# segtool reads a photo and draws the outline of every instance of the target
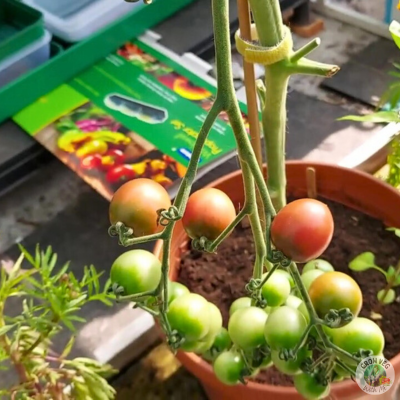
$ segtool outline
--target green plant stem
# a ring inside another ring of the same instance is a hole
[[[131,238],[122,236],[121,234],[119,238],[120,239],[120,243],[125,247],[129,247],[135,245],[145,243],[162,239],[165,235],[165,233],[164,235],[165,230],[160,233],[158,233],[141,237],[137,237]]]
[[[268,272],[262,281],[257,285],[256,289],[261,289],[264,284],[268,281],[271,276],[279,266],[279,264],[276,264],[272,266],[272,267]]]
[[[294,51],[289,60],[293,63],[295,63],[310,53],[314,50],[320,45],[321,41],[319,38],[316,38],[311,41],[296,51]]]
[[[228,227],[212,242],[211,243],[208,248],[210,252],[214,252],[217,248],[223,241],[226,237],[230,235],[236,226],[243,220],[245,216],[249,214],[249,207],[247,203],[245,203],[243,207],[236,216],[236,217]]]

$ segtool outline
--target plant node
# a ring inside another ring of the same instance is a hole
[[[289,267],[292,261],[284,255],[281,251],[277,250],[272,250],[268,253],[267,257],[267,260],[273,264],[278,264],[282,267],[287,268]]]
[[[213,242],[208,240],[206,237],[202,236],[201,238],[195,239],[192,240],[192,248],[197,251],[203,251],[207,252],[212,253],[214,252],[212,248]]]
[[[347,308],[342,308],[344,309],[336,310],[330,310],[328,314],[325,316],[324,320],[324,324],[331,328],[337,328],[353,320],[354,316],[351,311]]]

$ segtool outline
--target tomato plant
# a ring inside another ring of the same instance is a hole
[[[228,329],[229,334],[233,343],[243,350],[248,350],[253,349],[261,345],[265,344],[264,327],[268,317],[267,313],[262,309],[255,307],[249,307],[240,309],[233,313],[229,320]]]
[[[170,305],[167,315],[171,328],[177,330],[187,341],[198,341],[206,337],[210,329],[211,322],[210,320],[211,316],[209,303],[200,295],[192,293],[188,293],[181,296],[174,300]]]
[[[316,378],[308,374],[303,373],[298,375],[294,376],[294,386],[301,396],[308,400],[312,400],[323,399],[329,395],[330,389],[329,385],[326,386],[321,384]]]
[[[193,193],[189,198],[182,220],[184,228],[189,237],[193,239],[197,239],[201,237],[205,237],[210,240],[214,240],[232,223],[236,216],[235,208],[229,197],[223,192],[217,189],[211,188],[204,188]]]
[[[272,307],[276,307],[282,305],[287,299],[290,293],[291,289],[290,282],[284,274],[274,272],[263,285],[261,291],[263,298],[267,301],[268,306]]]
[[[122,254],[116,259],[112,265],[110,273],[110,280],[120,286],[124,289],[123,295],[132,295],[155,290],[159,285],[161,278],[161,264],[158,258],[153,254],[147,251],[139,249],[135,249],[126,252]]]
[[[240,353],[231,350],[221,353],[215,360],[213,366],[214,372],[219,380],[227,385],[233,385],[238,384],[241,378],[245,365],[244,359]]]
[[[116,191],[111,201],[109,209],[109,215],[111,224],[115,224],[118,222],[122,222],[128,227],[133,229],[134,236],[138,237],[153,234],[162,230],[162,226],[158,224],[158,216],[157,211],[161,209],[168,209],[171,205],[170,197],[168,193],[162,186],[150,179],[140,178],[125,183]]]
[[[307,324],[305,319],[301,312],[296,309],[286,306],[281,306],[273,311],[269,316],[265,324],[264,333],[267,343],[273,350],[290,349],[294,348],[298,343],[306,330]]]
[[[313,281],[309,289],[309,295],[313,305],[319,317],[323,318],[328,314],[331,309],[336,310],[347,308],[351,311],[354,317],[358,316],[362,306],[362,293],[360,288],[356,282],[349,276],[341,272],[336,271],[332,272],[327,272],[322,274]]]
[[[272,222],[271,229],[271,239],[273,243],[278,250],[282,251],[285,256],[296,262],[307,262],[320,256],[328,246],[333,236],[334,224],[332,215],[328,207],[323,203],[317,200],[307,198],[293,201],[280,210]]]

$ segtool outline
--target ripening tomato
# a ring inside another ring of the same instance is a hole
[[[305,263],[320,256],[328,246],[332,238],[334,229],[334,223],[332,215],[328,207],[323,203],[317,200],[305,198],[297,200],[288,204],[279,211],[273,220],[271,226],[271,238],[272,242],[277,249],[281,251],[290,259],[296,262]]]
[[[235,312],[240,309],[245,308],[247,308],[251,306],[251,298],[247,297],[243,297],[236,299],[231,305],[229,311],[229,315],[232,316],[234,312]]]
[[[210,328],[210,309],[208,301],[203,297],[197,294],[191,293],[187,293],[176,299],[170,304],[167,316],[172,329],[178,331],[187,341],[198,341],[205,338]]]
[[[109,209],[109,216],[111,224],[115,224],[118,222],[122,222],[128,227],[133,229],[135,238],[156,233],[162,230],[162,226],[158,224],[158,216],[157,211],[161,209],[169,209],[171,202],[168,192],[159,184],[150,179],[140,178],[125,182],[115,193],[111,201]]]
[[[227,385],[234,385],[239,383],[242,373],[245,367],[245,363],[242,355],[238,352],[232,350],[230,351],[226,351],[220,354],[215,360],[213,366],[214,372],[217,378],[223,383]]]
[[[299,394],[307,400],[315,400],[322,399],[326,398],[329,394],[330,390],[330,385],[325,386],[320,383],[312,376],[308,374],[303,373],[298,375],[294,376],[294,385]]]
[[[286,306],[281,306],[273,311],[268,317],[264,329],[264,333],[267,343],[273,350],[290,349],[294,348],[300,340],[306,330],[307,326],[306,320],[299,310]]]
[[[232,223],[236,216],[235,208],[229,197],[223,192],[214,188],[204,188],[193,193],[189,198],[182,220],[183,227],[190,238],[194,239],[204,237],[210,240],[214,240]]]
[[[312,355],[312,351],[308,350],[307,347],[303,347],[298,350],[297,356],[295,360],[291,360],[285,361],[280,358],[280,352],[272,350],[271,355],[272,361],[274,365],[278,370],[287,375],[297,375],[302,373],[301,367],[303,362]]]
[[[116,283],[124,288],[123,295],[132,295],[155,290],[158,286],[160,282],[162,273],[160,260],[153,253],[140,249],[136,249],[125,252],[116,259],[112,265],[110,273],[110,279],[112,283]]]
[[[327,334],[331,339],[332,343],[351,354],[355,354],[361,349],[373,351],[373,355],[378,355],[382,353],[385,345],[385,339],[382,331],[378,325],[373,321],[369,319],[361,317],[357,317],[345,326],[339,328],[333,329],[326,327],[324,329]],[[349,360],[345,360],[350,365],[354,364]]]
[[[233,313],[228,324],[228,331],[233,343],[243,350],[249,350],[254,349],[259,346],[265,344],[264,327],[268,317],[268,314],[263,310],[257,307],[249,307],[240,309]]]
[[[168,289],[168,303],[171,304],[176,298],[181,297],[181,296],[190,292],[188,288],[182,284],[178,282],[173,282],[169,281],[168,284],[169,288]]]
[[[357,283],[348,275],[344,273],[336,271],[324,273],[315,279],[308,290],[310,298],[319,317],[323,319],[328,312],[332,309],[337,310],[348,307],[355,317],[357,317],[361,309],[363,300],[361,290]]]
[[[263,285],[261,289],[261,293],[263,297],[266,301],[268,306],[272,307],[276,307],[282,305],[287,299],[290,294],[291,289],[290,282],[284,274],[274,272]],[[263,279],[265,278],[266,274],[264,274]]]

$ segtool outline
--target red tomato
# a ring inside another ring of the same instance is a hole
[[[185,230],[189,237],[193,239],[199,238],[203,236],[210,240],[216,239],[231,223],[235,219],[236,215],[235,207],[229,197],[223,192],[214,188],[204,188],[193,193],[189,198],[183,217],[182,222]]]
[[[274,219],[271,226],[271,239],[276,248],[281,251],[289,258],[296,262],[304,263],[319,257],[325,250],[328,246],[332,238],[334,229],[334,223],[332,215],[328,207],[323,203],[317,200],[305,198],[297,200],[290,203],[280,210]]]
[[[111,201],[109,211],[109,215],[111,224],[121,222],[134,231],[134,236],[139,237],[156,233],[164,228],[158,224],[158,216],[157,211],[161,209],[168,209],[171,205],[170,197],[167,191],[159,184],[150,179],[140,178],[127,182],[120,187],[115,193]]]

